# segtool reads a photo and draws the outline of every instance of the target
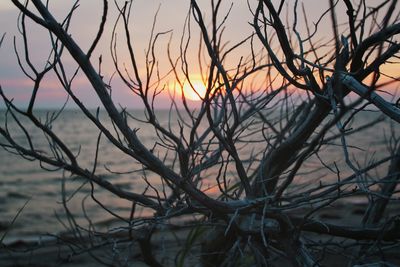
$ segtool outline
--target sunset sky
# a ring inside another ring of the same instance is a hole
[[[189,6],[189,1],[177,0],[140,0],[134,2],[132,22],[131,26],[134,42],[134,47],[139,63],[139,71],[145,75],[144,60],[144,52],[147,47],[154,15],[159,10],[155,32],[161,32],[172,30],[172,38],[170,34],[160,37],[156,51],[161,73],[167,71],[169,66],[166,49],[169,38],[171,37],[172,56],[176,58],[179,54],[179,44]],[[18,12],[10,1],[0,1],[0,36],[7,33],[0,51],[0,84],[8,96],[17,104],[25,107],[31,94],[32,82],[25,77],[18,66],[13,47],[13,40],[15,35],[18,51],[23,55],[22,39],[17,30],[17,22]],[[72,21],[70,32],[75,40],[85,51],[94,38],[101,18],[102,1],[82,1]],[[231,13],[227,20],[224,34],[225,40],[232,44],[238,42],[252,33],[253,29],[249,23],[252,19],[252,15],[248,8],[246,1],[234,1]],[[102,40],[91,59],[94,65],[98,67],[98,58],[101,54],[103,58],[102,72],[107,82],[114,70],[111,59],[109,46],[112,28],[115,21],[117,12],[114,3],[110,1],[108,20]],[[38,68],[43,67],[49,53],[49,40],[47,32],[29,22],[28,27],[30,54],[33,62]],[[66,95],[60,87],[55,75],[51,75],[43,82],[37,103],[37,107],[50,108],[58,106],[65,101]],[[114,79],[112,83],[114,101],[124,106],[131,108],[141,107],[140,100],[124,87],[119,79]],[[99,103],[86,79],[82,76],[78,76],[75,81],[74,87],[78,96],[90,107],[96,107]],[[65,16],[74,1],[52,0],[49,7],[60,20]],[[326,7],[329,1],[322,1],[315,5],[315,0],[304,1],[309,20],[315,19]],[[193,50],[189,55],[189,60],[194,64],[192,75],[198,84],[200,76],[196,67],[197,50]],[[158,97],[157,106],[162,108],[169,106],[168,93],[163,93]],[[250,51],[240,50],[230,59],[230,63],[233,68],[241,56],[247,56]],[[193,49],[198,45],[198,34],[196,22],[192,21],[193,35]],[[165,86],[173,90],[175,81],[172,76],[164,80]],[[72,74],[75,66],[70,58],[66,58],[65,63]],[[209,5],[208,1],[200,1],[203,5],[205,16],[208,20]],[[331,37],[331,30],[328,23],[324,23],[322,27],[326,27],[325,33]],[[121,47],[120,61],[124,63],[124,49]],[[227,11],[231,2],[226,1],[223,11]],[[337,13],[338,19],[345,19],[345,14]],[[399,69],[394,68],[390,71],[394,73]],[[122,32],[118,38],[123,38]],[[0,107],[5,107],[2,102]]]

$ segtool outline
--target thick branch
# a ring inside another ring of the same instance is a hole
[[[361,97],[369,101],[382,111],[385,114],[394,120],[400,123],[400,109],[394,105],[389,102],[385,100],[375,92],[368,88],[351,76],[345,73],[339,73],[340,81],[349,89],[357,94]]]
[[[364,55],[367,50],[374,45],[384,41],[393,36],[400,33],[400,23],[396,23],[396,24],[391,25],[374,34],[370,36],[360,43],[356,50],[354,54],[354,57],[351,66],[351,72],[356,72],[360,70],[363,66],[364,63],[363,58]]]
[[[302,225],[302,230],[311,232],[333,236],[348,238],[356,240],[371,240],[394,241],[400,239],[400,225],[399,221],[395,219],[388,225],[382,227],[370,228],[364,228],[356,227],[342,226],[313,220],[309,220]],[[302,223],[303,218],[292,218],[293,224]]]

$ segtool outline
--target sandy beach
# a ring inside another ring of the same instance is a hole
[[[5,267],[28,266],[37,267],[66,266],[64,267],[81,266],[147,266],[141,253],[139,240],[143,239],[143,233],[139,230],[130,234],[126,231],[119,231],[103,236],[99,234],[91,237],[76,238],[69,233],[62,234],[57,237],[45,236],[40,239],[35,238],[10,240],[2,248],[0,254],[0,266]],[[201,266],[201,243],[204,239],[206,232],[201,235],[197,239],[193,239],[193,227],[183,225],[174,227],[164,226],[157,228],[151,238],[154,256],[162,266],[177,266],[181,263],[185,266]],[[359,246],[352,246],[351,241],[308,232],[304,232],[303,239],[312,241],[316,244],[329,241],[331,243],[323,254],[315,254],[316,258],[322,258],[319,266],[358,266],[352,264],[352,255],[359,252]],[[366,204],[360,203],[339,203],[324,209],[313,218],[336,225],[355,226],[360,222]],[[369,259],[374,265],[357,265],[361,266],[400,266],[400,242],[387,243],[391,248],[384,251],[385,261],[381,259]],[[400,203],[394,203],[387,208],[386,216],[392,216],[400,212]],[[283,259],[276,259],[276,266],[286,266],[287,262]],[[299,216],[306,210],[298,210],[292,215]],[[190,247],[190,251],[184,248]],[[131,240],[128,235],[133,236]]]

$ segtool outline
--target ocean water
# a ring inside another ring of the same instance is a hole
[[[2,215],[0,219],[0,237],[7,231],[6,240],[21,237],[34,236],[59,233],[67,230],[68,221],[63,203],[63,196],[69,210],[79,224],[86,228],[91,223],[101,226],[107,227],[116,219],[90,198],[91,185],[81,178],[71,177],[66,173],[35,161],[24,159],[19,155],[13,154],[0,147],[0,211]],[[77,156],[83,166],[90,171],[93,167],[96,144],[99,132],[79,111],[67,110],[54,122],[52,128]],[[143,179],[144,173],[134,171],[141,167],[136,161],[119,151],[103,136],[100,140],[97,173],[112,183],[124,189],[139,193],[143,192],[147,186]],[[310,157],[296,177],[293,192],[313,183],[318,184],[318,180],[328,181],[337,179],[337,175],[323,166],[321,162],[332,167],[336,164],[340,168],[343,178],[352,173],[346,166],[339,140],[333,140],[327,145],[322,146],[319,154]],[[391,128],[399,136],[399,126],[386,121],[370,128],[347,139],[352,160],[361,166],[370,162],[376,161],[387,155],[387,140],[390,136]],[[95,197],[108,208],[122,217],[129,218],[132,204],[128,201],[119,198],[100,188],[95,185]],[[136,123],[135,127],[141,140],[150,147],[160,140],[152,127],[144,124]],[[32,139],[37,149],[47,149],[47,141],[36,128],[25,120],[21,119]],[[168,126],[179,133],[179,127],[176,114],[165,111],[158,111],[158,117],[160,124]],[[5,120],[4,110],[0,116],[0,123],[3,127],[6,123],[15,140],[27,144],[23,133],[14,122]],[[354,128],[377,118],[380,114],[376,112],[359,113],[353,126]],[[146,179],[157,188],[162,188],[162,181],[156,176],[146,172]],[[385,174],[387,163],[371,173],[371,179],[377,179]],[[260,145],[249,142],[241,153],[251,153]],[[113,128],[105,113],[101,111],[100,118],[109,129]],[[38,111],[38,116],[44,122],[53,111]],[[144,113],[140,110],[130,111],[135,116],[144,118]],[[10,223],[24,204],[26,205],[10,228]],[[139,211],[136,216],[151,216],[147,210]],[[215,196],[217,191],[212,187],[205,192]],[[203,190],[210,186],[205,181]],[[338,134],[333,130],[331,135]],[[4,138],[0,138],[0,142],[4,142]]]
[[[94,222],[107,225],[113,217],[102,209],[89,197],[91,190],[90,184],[78,177],[72,177],[63,171],[36,161],[27,160],[18,155],[0,148],[0,211],[2,215],[0,220],[3,230],[7,227],[22,206],[27,203],[8,233],[7,237],[18,236],[29,236],[50,233],[57,233],[67,230],[64,225],[68,224],[62,197],[64,191],[67,207],[79,224],[89,225],[83,210],[83,205],[88,217]],[[72,152],[76,155],[82,167],[89,169],[93,168],[97,139],[100,132],[79,111],[67,110],[52,124],[52,130],[70,147]],[[123,189],[138,192],[143,192],[146,186],[143,182],[141,173],[128,173],[140,167],[138,163],[119,151],[103,136],[100,140],[97,174]],[[106,205],[112,211],[124,217],[129,217],[132,203],[114,196],[108,192],[95,186],[95,197]],[[48,151],[48,143],[39,130],[25,119],[21,119],[32,139],[35,148]],[[8,121],[8,126],[15,139],[27,145],[26,139],[23,133],[14,122]],[[151,142],[155,136],[151,129],[146,129],[146,125],[141,125],[140,134],[144,143]],[[52,111],[38,111],[38,116],[43,122]],[[103,123],[111,130],[112,125],[104,118]],[[157,186],[160,182],[152,177],[147,177]],[[1,118],[1,125],[5,124],[4,113]],[[167,120],[163,112],[159,114],[163,120]],[[119,172],[124,174],[110,173],[107,169]],[[143,112],[139,111],[135,114],[143,117]],[[107,117],[104,112],[100,117]]]

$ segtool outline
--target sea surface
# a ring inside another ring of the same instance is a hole
[[[82,226],[86,227],[91,223],[107,226],[115,220],[113,216],[93,201],[90,196],[91,185],[81,178],[72,177],[60,170],[56,170],[52,167],[30,159],[25,159],[0,147],[0,238],[6,233],[5,240],[11,240],[17,238],[59,233],[68,230],[68,221],[63,201],[67,206],[69,211]],[[75,110],[67,110],[53,123],[52,128],[77,156],[83,166],[90,170],[93,166],[99,132],[83,114]],[[130,190],[140,194],[146,187],[141,173],[133,172],[140,165],[132,159],[119,151],[108,141],[103,136],[100,140],[97,172],[104,178],[126,190]],[[399,135],[399,125],[391,126],[390,122],[385,122],[374,126],[348,139],[351,158],[361,164],[378,160],[387,154],[387,145],[391,129]],[[315,180],[322,179],[338,179],[335,175],[321,164],[321,160],[327,164],[337,163],[344,165],[343,154],[339,141],[334,140],[331,145],[323,148],[318,156],[309,159],[296,181],[300,185],[304,182],[302,176],[306,177],[312,174]],[[114,196],[105,190],[95,187],[95,197],[111,210],[123,218],[129,218],[132,206],[130,202]],[[46,149],[48,142],[35,127],[22,118],[21,123],[25,125],[27,133],[31,135],[35,146],[39,149]],[[3,127],[7,124],[14,139],[28,145],[23,133],[14,122],[5,119],[4,110],[0,114],[0,123]],[[137,130],[139,136],[144,143],[151,146],[157,139],[154,129],[144,124],[138,124]],[[158,117],[161,124],[166,125],[170,124],[171,129],[179,129],[175,114],[171,114],[167,111],[159,111]],[[380,112],[369,112],[364,114],[358,113],[354,127],[375,119],[379,116]],[[43,122],[50,118],[54,111],[45,110],[36,112]],[[162,186],[160,179],[151,175],[146,178],[156,187]],[[113,127],[104,112],[100,112],[100,116],[109,129]],[[140,110],[135,110],[130,113],[144,119],[144,113]],[[375,178],[384,174],[385,168],[378,170]],[[144,211],[141,215],[146,216],[152,215]],[[17,215],[16,221],[10,224]],[[0,138],[0,142],[4,142],[4,138]],[[351,171],[342,169],[346,171],[351,175]]]

